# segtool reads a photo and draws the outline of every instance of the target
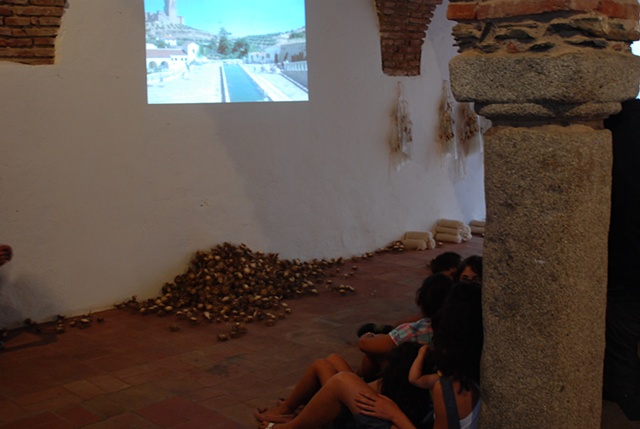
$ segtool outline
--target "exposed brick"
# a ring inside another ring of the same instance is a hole
[[[32,5],[51,6],[59,6],[64,7],[65,5],[65,0],[30,0],[30,4]]]
[[[55,58],[12,58],[10,57],[6,58],[0,57],[0,61],[7,62],[12,62],[24,64],[29,65],[51,65],[55,63]]]
[[[53,26],[60,27],[61,23],[61,18],[59,17],[40,17],[38,18],[33,18],[36,20],[36,24],[38,25],[47,26]]]
[[[0,36],[11,36],[12,34],[12,29],[10,28],[4,27],[0,27]]]
[[[600,0],[522,0],[518,1],[508,0],[489,0],[478,5],[476,18],[481,20],[484,19],[501,18],[517,16],[540,14],[549,12],[568,11],[588,11],[595,10],[599,7]]]
[[[55,44],[55,38],[34,38],[33,40],[33,44],[37,46],[54,46]]]
[[[46,37],[50,36],[55,37],[58,33],[58,28],[54,27],[35,27],[31,28],[26,28],[22,31],[26,34],[24,35],[33,36]]]
[[[4,0],[3,3],[11,5],[24,5],[29,4],[29,0]]]
[[[39,58],[44,57],[54,57],[55,52],[54,48],[33,48],[29,49],[15,48],[17,49],[9,48],[0,49],[0,57],[14,57],[18,58],[22,57],[26,58],[33,57]]]
[[[24,17],[8,17],[6,18],[5,19],[5,25],[10,26],[26,26],[31,25],[31,21],[30,18]]]
[[[640,7],[637,3],[633,4],[625,3],[623,4],[619,2],[611,0],[602,0],[598,10],[605,15],[609,17],[616,18],[620,18],[633,20],[637,21],[639,17]]]
[[[15,14],[22,16],[62,16],[64,13],[64,9],[60,7],[47,7],[30,6],[26,7],[14,7],[13,10]]]
[[[419,75],[420,63],[420,58],[426,32],[433,16],[433,12],[437,4],[441,4],[443,0],[375,0],[376,10],[378,15],[383,69],[385,74],[396,75]]]
[[[13,12],[12,7],[0,5],[0,16],[9,16],[13,15]]]
[[[26,37],[27,35],[26,29],[24,28],[12,28],[11,31],[11,36],[14,37]]]
[[[476,9],[477,5],[474,1],[473,3],[450,3],[447,10],[447,18],[450,20],[460,21],[465,20],[471,20],[476,19]]]
[[[29,38],[13,38],[9,39],[0,39],[0,48],[20,48],[29,47],[33,45],[33,40]]]

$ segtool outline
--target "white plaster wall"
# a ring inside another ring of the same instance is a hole
[[[445,20],[446,2],[438,7],[423,48],[421,77],[392,77],[382,74],[376,13],[372,0],[307,0],[307,25],[311,102],[305,103],[168,105],[146,105],[143,0],[70,0],[57,45],[57,65],[37,67],[0,62],[0,138],[0,241],[14,246],[15,259],[0,269],[0,327],[19,325],[25,317],[42,321],[59,314],[71,315],[102,309],[131,296],[157,296],[162,284],[185,270],[193,253],[225,241],[246,243],[250,248],[303,259],[357,255],[387,245],[408,230],[429,230],[440,217],[468,220],[484,217],[482,154],[469,154],[465,179],[456,179],[451,158],[441,158],[436,142],[438,103],[449,60],[455,54],[450,33],[452,23]],[[387,143],[398,80],[404,84],[414,124],[414,158],[398,172],[390,163]]]

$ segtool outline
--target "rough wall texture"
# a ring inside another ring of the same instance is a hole
[[[65,6],[66,0],[3,0],[0,4],[0,60],[29,64],[53,64],[55,60],[55,41],[59,31]]]
[[[485,338],[482,385],[484,397],[483,426],[493,428],[599,428],[601,404],[602,358],[604,351],[604,314],[606,298],[607,234],[608,228],[611,157],[610,134],[606,131],[597,131],[585,126],[575,125],[570,127],[496,128],[485,137],[487,224],[485,235],[485,285],[483,291]]]
[[[600,120],[619,111],[619,101],[636,96],[639,60],[630,53],[630,43],[640,37],[638,30],[638,14],[640,7],[636,0],[567,0],[521,1],[489,0],[451,2],[447,12],[449,18],[459,21],[453,31],[462,56],[455,57],[451,66],[453,93],[459,101],[474,101],[479,113],[496,121],[512,120],[568,123],[572,121]]]
[[[441,4],[443,0],[375,0],[380,29],[382,64],[383,73],[393,76],[415,76],[420,74],[421,53],[424,38],[437,4]]]
[[[562,428],[594,428],[600,425],[602,371],[606,301],[607,241],[610,207],[611,155],[610,134],[602,129],[602,119],[620,110],[620,101],[636,96],[640,77],[640,60],[630,52],[630,43],[640,36],[637,29],[639,7],[636,0],[504,0],[450,1],[447,17],[458,22],[453,31],[461,53],[450,62],[452,92],[459,101],[474,101],[477,112],[493,121],[494,127],[485,137],[485,188],[487,207],[483,301],[485,340],[482,365],[483,408],[481,425],[492,429],[545,427]]]

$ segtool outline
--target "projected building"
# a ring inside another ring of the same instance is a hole
[[[177,15],[177,0],[165,0],[165,6],[164,11],[151,12],[147,12],[146,17],[147,22],[159,22],[175,24],[184,24],[184,18]]]
[[[146,54],[147,70],[154,71],[164,70],[168,71],[173,70],[173,71],[177,70],[182,71],[182,69],[187,68],[192,62],[196,60],[199,47],[196,43],[190,43],[180,48],[159,49],[152,45],[147,45],[146,50]]]

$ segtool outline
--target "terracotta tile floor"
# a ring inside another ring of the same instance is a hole
[[[293,313],[273,327],[256,323],[248,325],[248,335],[226,342],[217,342],[217,335],[227,330],[223,324],[184,325],[179,332],[170,332],[169,327],[176,319],[134,315],[124,310],[111,310],[94,314],[94,324],[88,329],[67,328],[67,333],[55,335],[50,326],[44,326],[40,335],[25,329],[11,331],[6,339],[6,349],[0,353],[0,428],[205,428],[228,429],[257,427],[250,412],[255,408],[272,404],[275,399],[286,395],[307,365],[314,359],[335,352],[343,354],[354,367],[358,364],[359,354],[355,347],[357,329],[362,323],[371,321],[392,322],[412,314],[415,309],[412,304],[415,290],[427,274],[426,262],[443,251],[453,250],[465,256],[482,253],[482,238],[475,238],[461,245],[448,245],[434,250],[396,254],[379,254],[370,259],[357,262],[356,275],[347,280],[358,292],[344,297],[321,286],[319,296],[288,301]],[[627,421],[614,404],[604,403],[603,428],[622,429],[640,426]],[[104,323],[95,323],[98,315],[104,318]]]

